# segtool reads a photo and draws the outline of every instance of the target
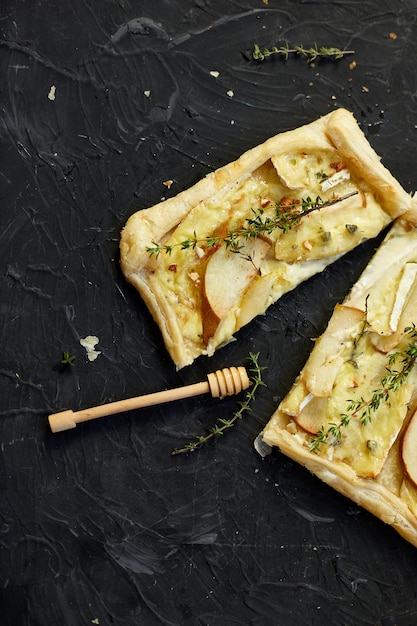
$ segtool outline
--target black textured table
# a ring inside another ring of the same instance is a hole
[[[378,154],[407,191],[417,190],[417,5],[415,0],[266,1],[258,0],[99,0],[45,1],[3,0],[0,7],[0,191],[0,297],[1,317],[0,388],[0,623],[13,626],[79,625],[265,626],[313,624],[409,626],[417,623],[416,549],[378,520],[328,487],[276,451],[264,460],[253,450],[253,442],[304,364],[315,337],[323,331],[335,303],[344,297],[379,243],[368,242],[286,296],[237,334],[237,341],[178,373],[166,353],[159,331],[137,292],[124,281],[118,265],[119,232],[130,215],[194,184],[199,178],[274,134],[307,123],[340,106],[352,111]],[[47,414],[66,408],[77,409],[201,381],[212,369],[245,363],[249,351],[258,352],[267,386],[258,393],[251,412],[229,432],[188,455],[171,456],[171,450],[208,429],[219,416],[229,417],[237,407],[235,397],[219,401],[204,396],[100,419],[56,435],[49,432]],[[312,67],[302,58],[250,60],[253,43],[335,46],[356,52],[338,61],[318,61]],[[79,340],[97,336],[93,361]],[[76,357],[73,366],[60,364],[64,352]]]

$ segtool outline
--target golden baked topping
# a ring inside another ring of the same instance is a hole
[[[410,208],[410,198],[380,162],[351,115],[342,108],[304,127],[274,137],[246,153],[236,161],[214,172],[188,190],[151,208],[134,214],[127,223],[121,238],[121,265],[126,278],[138,288],[159,325],[172,358],[179,368],[189,364],[200,355],[211,355],[219,347],[230,341],[238,330],[280,297],[366,239],[374,237],[398,215]]]

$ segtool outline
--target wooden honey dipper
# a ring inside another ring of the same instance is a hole
[[[207,381],[193,384],[173,389],[149,394],[106,404],[75,412],[68,410],[49,415],[48,420],[53,433],[75,428],[78,423],[122,412],[168,402],[211,392],[212,397],[223,397],[237,394],[249,387],[250,380],[244,367],[233,367],[215,371],[207,375]]]

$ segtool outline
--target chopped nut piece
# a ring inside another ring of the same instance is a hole
[[[188,274],[189,278],[193,281],[196,286],[198,286],[200,283],[200,277],[198,273],[196,272],[192,272]]]
[[[300,200],[296,198],[291,198],[286,196],[280,199],[280,207],[284,208],[293,207],[300,204]]]
[[[357,227],[358,228],[356,224],[345,224],[345,227],[349,233],[353,234],[357,231]]]
[[[337,172],[338,172],[346,168],[346,164],[343,162],[332,162],[334,163],[330,163],[330,167],[333,169]]]
[[[264,208],[267,206],[269,206],[271,203],[270,199],[266,198],[262,198],[261,201],[261,207]]]

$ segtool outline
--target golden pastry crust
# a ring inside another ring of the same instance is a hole
[[[349,401],[357,399],[366,410],[377,389],[383,388],[383,377],[390,372],[395,378],[405,365],[404,357],[409,346],[415,345],[417,335],[412,332],[417,326],[417,225],[400,217],[394,224],[378,250],[342,305],[337,305],[325,332],[316,342],[311,354],[296,381],[258,438],[268,446],[276,446],[286,455],[307,468],[320,479],[391,526],[408,541],[417,547],[417,486],[410,478],[402,449],[404,436],[417,408],[417,367],[413,360],[409,372],[400,385],[381,400],[380,405],[370,411],[370,421],[360,423],[362,412],[348,409]],[[340,420],[347,413],[351,419],[342,427]],[[340,435],[335,437],[334,424],[340,427]],[[321,431],[326,437],[316,439]]]
[[[365,239],[375,236],[396,217],[411,209],[411,199],[380,161],[351,114],[342,108],[307,125],[275,136],[245,153],[237,160],[209,174],[195,185],[174,197],[131,215],[121,234],[120,249],[121,268],[126,279],[137,288],[160,328],[167,350],[178,368],[191,364],[200,354],[212,355],[217,348],[232,340],[234,333],[256,316],[265,312],[270,304]],[[308,215],[287,232],[277,228],[266,236],[248,239],[240,254],[226,254],[218,245],[209,249],[205,243],[210,236],[229,233],[243,226],[259,209],[269,216],[284,199],[301,204],[307,198],[319,197],[325,201],[341,195],[347,199]],[[150,254],[148,249],[156,246],[171,246],[171,253]],[[183,250],[180,243],[196,236],[199,243]]]

